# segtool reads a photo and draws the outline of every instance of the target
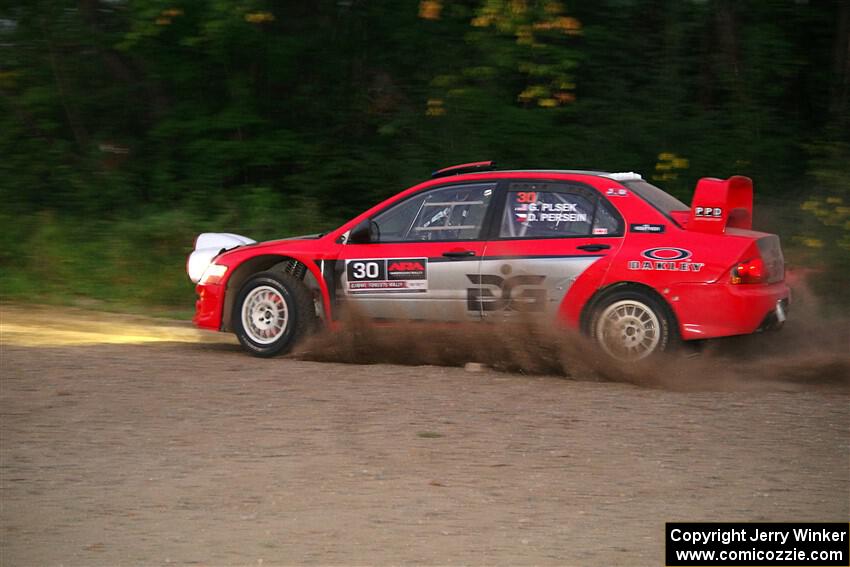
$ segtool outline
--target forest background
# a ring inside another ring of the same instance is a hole
[[[187,316],[193,305],[193,288],[183,269],[195,235],[201,231],[236,232],[259,240],[330,229],[374,203],[428,177],[431,170],[453,164],[494,158],[503,167],[595,169],[642,172],[647,179],[688,202],[698,177],[742,174],[754,178],[756,227],[780,233],[791,273],[805,274],[829,313],[847,311],[850,297],[850,1],[828,0],[101,0],[0,2],[0,293],[5,300],[66,303]]]

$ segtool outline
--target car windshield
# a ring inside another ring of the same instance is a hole
[[[642,180],[638,181],[628,181],[623,184],[633,191],[669,218],[671,211],[688,211],[689,207],[673,196],[658,188]]]

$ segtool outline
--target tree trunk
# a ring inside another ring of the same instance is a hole
[[[832,69],[832,79],[830,91],[830,114],[835,126],[845,133],[850,126],[850,106],[847,101],[850,97],[850,2],[844,1],[837,2],[836,27],[832,58],[833,62]]]

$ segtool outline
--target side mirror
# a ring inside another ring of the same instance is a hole
[[[364,219],[353,228],[349,234],[348,243],[355,244],[365,244],[378,241],[379,237],[378,232],[378,227],[376,223],[370,219]]]

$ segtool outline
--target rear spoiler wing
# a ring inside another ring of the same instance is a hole
[[[753,184],[750,178],[742,176],[733,176],[725,180],[714,178],[703,178],[699,180],[693,197],[686,227],[688,231],[719,234],[725,232],[726,228],[752,229],[753,193]]]

